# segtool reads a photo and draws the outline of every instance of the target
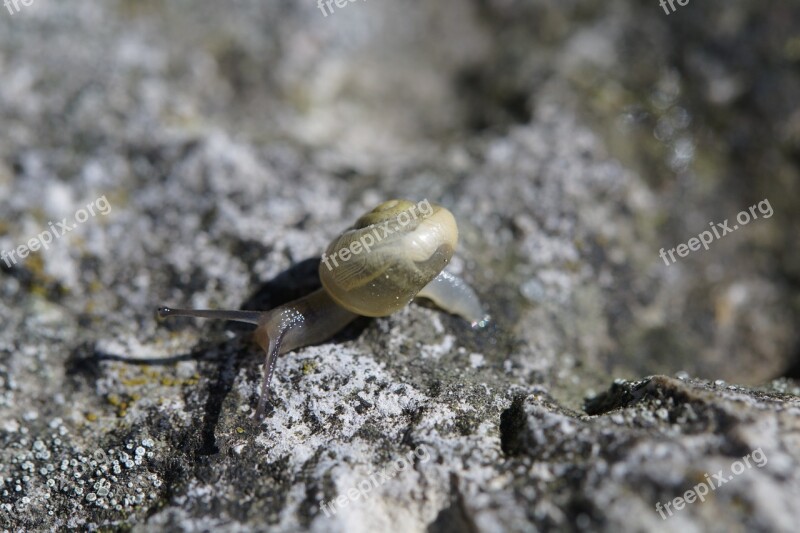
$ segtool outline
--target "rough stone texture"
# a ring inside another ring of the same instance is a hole
[[[16,14],[0,14],[0,251],[13,249],[102,196],[111,207],[12,267],[0,262],[0,529],[326,531],[743,530],[792,531],[800,519],[800,358],[798,352],[800,263],[797,159],[800,151],[798,7],[790,2],[691,3],[668,17],[655,2],[633,8],[627,1],[354,2],[324,18],[312,3],[38,1]],[[158,324],[152,311],[160,303],[213,308],[270,308],[316,288],[315,262],[327,243],[365,211],[391,196],[438,202],[454,211],[462,236],[451,268],[471,282],[488,306],[494,322],[482,331],[422,303],[385,318],[359,320],[331,341],[283,356],[276,367],[274,408],[261,425],[249,418],[258,399],[262,355],[242,327],[183,319]],[[669,267],[657,255],[766,197],[775,211]],[[733,479],[664,521],[655,509],[721,471]],[[370,489],[335,509],[320,506],[362,486]],[[746,454],[767,459],[730,474]]]

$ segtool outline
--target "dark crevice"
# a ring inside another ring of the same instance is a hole
[[[510,407],[501,413],[500,422],[500,430],[501,450],[508,456],[513,456],[520,455],[523,451],[523,437],[526,425],[526,418],[524,408],[524,396],[520,395],[514,398]]]
[[[800,380],[800,342],[799,340],[794,350],[793,356],[788,366],[781,376],[777,376],[796,380]]]
[[[466,114],[466,128],[475,132],[479,132],[490,129],[506,128],[515,124],[529,123],[532,113],[529,101],[529,92],[521,87],[519,83],[490,65],[480,65],[462,70],[456,77],[455,84],[456,90],[463,103]]]
[[[458,486],[458,476],[454,473],[450,473],[450,488],[451,500],[450,505],[442,509],[438,514],[434,521],[429,524],[427,528],[428,533],[476,533],[480,530],[470,514],[463,496]]]
[[[614,382],[610,388],[594,397],[585,401],[583,409],[589,415],[601,415],[622,407],[626,407],[642,398],[643,388],[650,383],[650,378],[645,378],[644,380],[633,382],[624,381]]]

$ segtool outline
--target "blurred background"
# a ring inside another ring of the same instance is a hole
[[[0,431],[8,450],[46,426],[54,415],[79,426],[98,419],[112,424],[81,430],[86,442],[124,441],[141,427],[177,426],[165,443],[214,450],[216,424],[250,401],[261,367],[253,349],[235,368],[195,361],[162,370],[153,384],[130,365],[87,363],[94,351],[138,357],[193,353],[242,353],[224,326],[188,321],[159,326],[152,313],[159,303],[238,309],[278,274],[320,254],[331,238],[385,198],[429,199],[454,211],[462,236],[452,270],[464,276],[485,300],[496,322],[485,334],[463,331],[457,319],[417,306],[353,334],[356,349],[423,390],[474,380],[507,391],[544,387],[561,406],[574,410],[615,381],[659,374],[764,387],[800,379],[800,167],[800,5],[794,0],[692,1],[670,13],[655,0],[531,0],[354,1],[321,9],[311,1],[287,2],[165,0],[35,1],[29,6],[6,4],[0,11],[0,250],[13,250],[102,196],[112,207],[16,264],[0,263],[0,413],[8,422]],[[667,267],[658,253],[669,249],[767,199],[775,215],[756,220]],[[287,528],[310,526],[314,515],[300,503],[291,512],[267,521]],[[183,491],[154,491],[151,516]],[[10,451],[4,456],[6,480],[16,479],[20,462]],[[108,507],[104,520],[123,520],[131,510]],[[430,348],[438,359],[413,365],[414,355]],[[467,352],[478,357],[474,376],[462,370]],[[205,394],[219,397],[211,422]],[[205,444],[188,444],[204,423]],[[186,415],[162,414],[176,400]],[[18,499],[4,493],[0,501],[15,506]],[[456,344],[439,344],[444,331]]]

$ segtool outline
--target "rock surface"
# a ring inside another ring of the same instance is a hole
[[[9,252],[55,227],[48,247],[0,266],[0,530],[363,531],[512,531],[559,530],[792,531],[800,520],[800,365],[798,333],[800,265],[797,157],[800,153],[800,117],[797,112],[800,10],[790,2],[691,3],[668,17],[656,4],[631,8],[629,1],[396,3],[352,2],[325,17],[312,2],[292,3],[38,1],[13,14],[0,12],[0,248]],[[260,425],[250,418],[259,396],[262,356],[244,327],[183,319],[158,323],[155,305],[266,309],[313,291],[319,254],[333,237],[378,203],[393,196],[442,203],[459,221],[460,246],[449,268],[474,285],[494,319],[481,331],[426,304],[414,304],[385,319],[360,319],[331,341],[280,357],[274,380],[274,408]],[[773,212],[667,267],[657,254],[768,198]],[[724,477],[700,502],[673,503],[692,489]],[[75,227],[62,236],[58,221]]]

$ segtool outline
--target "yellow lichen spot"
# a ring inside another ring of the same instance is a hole
[[[122,404],[122,400],[121,399],[118,395],[114,394],[111,394],[107,397],[107,401],[113,406],[117,407],[121,405]]]
[[[41,254],[31,254],[27,261],[25,265],[28,269],[35,277],[40,278],[44,278],[44,262]]]
[[[127,410],[129,406],[129,402],[125,401],[119,396],[115,394],[111,394],[106,398],[109,404],[116,408],[118,417],[123,417],[127,414]]]
[[[89,422],[93,422],[97,420],[98,418],[96,414],[92,413],[87,413],[85,416],[85,417]]]
[[[144,377],[139,377],[135,378],[126,379],[121,381],[122,384],[128,387],[145,385],[148,381],[148,379]]]
[[[792,37],[786,41],[785,46],[785,54],[786,58],[790,61],[800,61],[800,37]]]
[[[236,430],[237,433],[241,434],[245,432],[244,428],[240,427],[237,427]]]
[[[40,285],[34,285],[31,289],[31,294],[34,296],[43,298],[46,297],[47,293],[47,289],[44,287]]]
[[[102,292],[105,288],[103,284],[98,280],[95,279],[90,282],[88,288],[89,286],[89,291],[92,293],[97,293]]]
[[[312,373],[315,369],[317,365],[314,361],[307,361],[303,363],[302,368],[302,372],[304,375],[308,375]]]

